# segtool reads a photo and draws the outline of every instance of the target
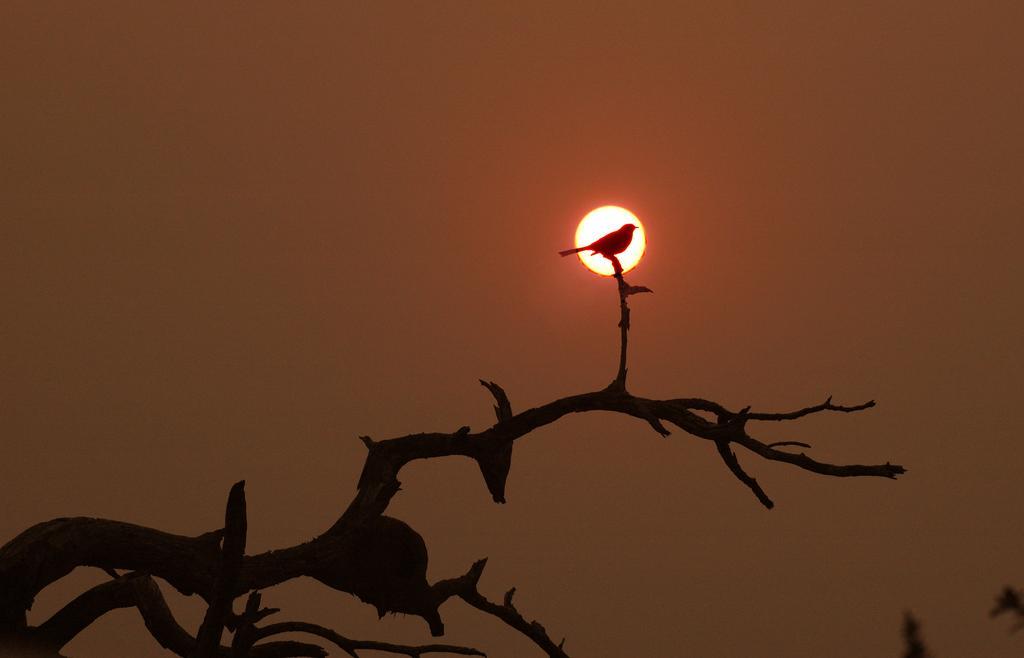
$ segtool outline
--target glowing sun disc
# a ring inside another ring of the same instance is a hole
[[[579,248],[591,244],[596,240],[620,228],[625,224],[635,224],[637,228],[627,249],[617,255],[624,272],[628,272],[637,266],[646,249],[646,234],[643,225],[633,213],[621,207],[608,205],[592,210],[580,221],[575,234],[575,247]],[[580,251],[577,255],[585,267],[599,275],[612,276],[614,271],[611,261],[603,256],[589,252]]]

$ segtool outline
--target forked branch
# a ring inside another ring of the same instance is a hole
[[[374,606],[380,615],[393,611],[422,617],[435,637],[445,632],[438,608],[455,595],[477,609],[498,618],[533,641],[552,658],[568,658],[561,643],[555,644],[539,623],[526,620],[513,605],[511,589],[501,605],[488,600],[476,588],[486,560],[478,561],[466,574],[431,584],[426,579],[427,550],[421,535],[403,522],[384,515],[400,484],[398,474],[412,460],[462,455],[476,461],[493,500],[503,504],[515,441],[569,414],[599,411],[618,413],[645,421],[659,436],[670,436],[669,424],[696,438],[712,443],[729,471],[769,509],[775,504],[758,483],[740,464],[735,445],[764,458],[830,477],[896,477],[906,470],[896,464],[833,464],[781,448],[810,448],[810,444],[794,441],[763,442],[747,432],[751,421],[790,421],[824,411],[851,413],[874,407],[874,401],[852,406],[835,405],[830,397],[823,403],[788,412],[733,411],[716,402],[699,398],[649,399],[631,395],[626,388],[628,333],[631,324],[627,296],[651,290],[626,284],[620,262],[612,256],[620,308],[620,358],[616,377],[606,389],[561,398],[515,414],[506,392],[495,382],[480,380],[494,398],[495,424],[475,433],[466,425],[454,431],[414,434],[378,441],[360,436],[368,451],[354,497],[332,527],[307,543],[254,555],[245,555],[245,502],[241,482],[231,490],[224,528],[190,538],[121,522],[87,518],[57,519],[33,526],[0,548],[0,643],[26,640],[55,651],[109,609],[136,606],[156,641],[180,656],[251,658],[326,655],[322,647],[298,642],[261,642],[267,638],[285,632],[304,632],[327,640],[355,658],[360,650],[389,652],[417,657],[429,653],[484,655],[474,648],[437,644],[410,646],[350,639],[328,628],[300,621],[256,625],[275,610],[260,608],[259,590],[303,575],[334,589],[349,593]],[[87,591],[36,629],[28,626],[25,615],[38,592],[81,565],[105,569],[115,579]],[[184,594],[198,594],[209,603],[208,612],[196,639],[175,622],[152,576],[161,577]],[[232,600],[250,594],[243,614],[234,615]],[[236,631],[230,649],[219,644],[224,627]],[[117,568],[134,572],[119,577]],[[1003,609],[1014,610],[1008,597]]]
[[[156,582],[148,574],[130,573],[94,587],[79,596],[38,627],[26,634],[35,649],[56,652],[83,630],[109,611],[120,608],[137,608],[147,629],[160,646],[181,657],[196,655],[198,648],[198,641],[175,620]],[[276,641],[254,646],[245,658],[276,658],[303,657],[324,658],[328,654],[318,645],[292,641]],[[215,646],[213,655],[223,658],[232,656],[231,647]]]
[[[505,595],[502,604],[497,604],[489,600],[478,591],[477,584],[486,562],[486,558],[474,564],[470,573],[476,578],[468,579],[459,590],[458,596],[472,606],[499,619],[531,640],[551,658],[569,658],[564,651],[564,639],[557,644],[549,637],[544,627],[538,621],[527,621],[516,608],[512,601],[515,592],[515,588],[510,589]]]
[[[487,603],[456,585],[471,574],[431,585],[425,581],[426,547],[420,535],[406,524],[382,515],[400,486],[397,474],[412,460],[457,455],[477,461],[493,498],[503,503],[514,441],[569,414],[602,411],[624,414],[642,420],[664,436],[670,423],[693,437],[711,442],[729,469],[768,508],[773,503],[754,478],[741,467],[733,448],[736,444],[765,459],[789,464],[807,471],[835,477],[896,477],[905,471],[899,464],[834,464],[782,449],[782,445],[762,442],[747,432],[749,421],[785,421],[824,411],[852,412],[870,408],[870,403],[848,407],[826,403],[787,413],[732,411],[718,403],[698,398],[649,399],[610,389],[570,396],[511,415],[511,405],[502,388],[488,381],[485,385],[498,401],[497,423],[475,434],[467,426],[450,433],[415,434],[379,441],[364,439],[368,452],[356,495],[342,515],[329,530],[305,544],[242,558],[228,595],[235,597],[300,576],[309,576],[337,590],[352,593],[384,612],[401,612],[424,617],[434,634],[444,633],[438,607],[454,594],[483,609]],[[24,613],[37,593],[78,566],[124,569],[161,577],[185,594],[197,593],[212,602],[217,598],[218,582],[228,582],[223,578],[224,556],[218,545],[227,537],[222,529],[196,537],[184,537],[120,522],[83,518],[54,520],[32,527],[0,549],[0,632],[28,632]],[[399,580],[393,574],[411,555],[416,556],[414,570]],[[193,650],[196,644],[177,631],[171,633],[177,646]],[[50,628],[74,626],[54,620]],[[715,422],[704,418],[699,412],[715,414]],[[100,597],[110,606],[112,593]],[[98,610],[96,603],[78,606]]]

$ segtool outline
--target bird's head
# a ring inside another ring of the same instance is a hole
[[[638,227],[632,224],[625,224],[618,230],[631,235]]]

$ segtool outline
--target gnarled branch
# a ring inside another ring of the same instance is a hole
[[[717,441],[716,446],[721,457],[730,470],[741,482],[749,487],[758,499],[766,508],[770,509],[774,507],[774,503],[767,495],[758,483],[756,479],[748,475],[742,468],[735,454],[731,449],[728,441]]]
[[[472,648],[445,644],[436,644],[412,646],[383,642],[351,639],[329,628],[316,624],[298,621],[278,622],[261,627],[255,625],[267,616],[280,612],[275,608],[261,608],[261,593],[253,591],[249,594],[244,612],[233,619],[232,624],[235,628],[235,636],[232,645],[233,658],[244,658],[248,656],[256,642],[278,634],[287,633],[304,633],[311,634],[330,641],[354,658],[359,658],[357,650],[366,650],[395,653],[415,658],[430,653],[445,653],[459,655],[486,656],[483,652]]]
[[[301,545],[243,558],[232,594],[237,596],[303,575],[312,577],[336,589],[354,594],[384,611],[416,614],[427,620],[436,635],[444,631],[437,609],[445,598],[441,582],[432,586],[425,581],[426,548],[418,534],[404,523],[382,516],[399,487],[398,472],[412,460],[457,455],[476,459],[496,500],[504,500],[504,484],[514,441],[569,414],[602,411],[625,414],[647,422],[670,423],[695,437],[713,442],[733,474],[754,491],[761,503],[770,506],[771,500],[739,466],[730,444],[738,445],[766,459],[789,464],[814,473],[836,477],[895,477],[905,472],[903,466],[887,463],[874,465],[834,464],[816,460],[803,453],[792,453],[756,439],[747,432],[746,420],[787,420],[824,410],[853,411],[869,408],[869,404],[843,408],[828,402],[787,414],[729,410],[720,404],[694,398],[652,400],[613,389],[569,396],[505,418],[477,434],[463,428],[451,433],[418,434],[378,441],[367,441],[368,451],[357,494],[339,520],[326,533]],[[37,592],[78,566],[134,570],[162,577],[183,593],[197,593],[210,601],[221,569],[220,531],[189,538],[116,521],[80,518],[55,520],[32,527],[0,549],[0,627],[24,628],[24,613]],[[418,556],[415,571],[397,578],[398,564],[408,563],[405,551]],[[720,422],[711,422],[694,412],[707,410],[717,415]]]
[[[475,433],[466,425],[453,432],[415,434],[378,441],[360,436],[368,451],[352,501],[332,526],[309,542],[248,557],[244,554],[246,525],[243,482],[231,488],[224,529],[189,538],[122,522],[88,518],[57,519],[33,526],[0,548],[0,644],[10,637],[57,649],[98,617],[115,608],[137,606],[153,637],[179,656],[251,658],[326,655],[319,646],[293,642],[257,643],[273,634],[300,631],[329,640],[354,657],[361,648],[417,656],[427,653],[483,654],[474,649],[436,644],[415,647],[349,639],[328,628],[303,622],[285,622],[259,627],[255,624],[274,610],[261,608],[258,590],[304,575],[337,590],[347,592],[376,607],[378,613],[397,612],[421,616],[436,637],[445,631],[438,608],[453,595],[500,619],[532,640],[552,658],[567,658],[561,644],[556,645],[538,622],[529,622],[514,608],[511,589],[501,605],[488,600],[476,588],[486,560],[478,561],[466,574],[431,584],[426,581],[427,549],[422,537],[405,523],[383,515],[400,487],[398,474],[411,460],[463,455],[476,461],[494,502],[504,503],[514,441],[569,414],[596,411],[619,413],[645,421],[659,436],[669,436],[668,423],[697,438],[712,442],[729,470],[769,509],[774,504],[757,482],[741,466],[732,445],[739,445],[767,460],[783,462],[811,472],[836,477],[896,477],[906,471],[899,465],[832,464],[778,448],[811,446],[797,441],[763,442],[747,433],[748,421],[789,421],[822,411],[855,412],[874,407],[874,401],[852,406],[833,405],[831,396],[823,403],[786,413],[752,412],[748,406],[735,413],[717,402],[697,398],[649,399],[631,395],[626,388],[628,332],[631,324],[627,297],[652,290],[627,284],[618,258],[611,256],[620,305],[620,356],[616,378],[603,390],[569,396],[514,414],[505,390],[493,381],[479,380],[494,398],[495,425]],[[81,565],[105,569],[114,579],[82,594],[37,629],[27,626],[26,613],[37,593]],[[175,622],[152,576],[159,576],[184,594],[198,594],[209,603],[207,614],[195,639]],[[231,650],[219,645],[224,626],[236,630]],[[244,613],[234,616],[231,601],[250,592]],[[119,577],[117,568],[136,572]],[[715,423],[700,414],[714,414]]]
[[[887,463],[878,465],[832,464],[815,460],[803,453],[794,453],[777,449],[783,445],[762,442],[746,432],[746,420],[787,420],[826,410],[850,412],[871,408],[873,403],[844,407],[831,404],[831,399],[820,405],[785,414],[752,412],[747,408],[735,413],[716,403],[696,398],[655,400],[634,396],[624,391],[606,389],[564,398],[521,412],[478,433],[458,434],[419,434],[374,442],[366,461],[360,493],[346,512],[349,516],[384,507],[398,486],[397,473],[411,460],[456,455],[469,457],[480,463],[483,471],[487,460],[495,459],[498,450],[505,450],[514,441],[569,414],[593,411],[609,411],[633,416],[651,424],[661,435],[668,434],[661,421],[671,423],[693,436],[713,442],[717,445],[735,443],[769,460],[784,462],[815,473],[837,477],[877,477],[894,478],[906,471],[902,466]],[[693,411],[710,411],[718,416],[719,423],[710,422]],[[758,498],[769,507],[767,496]],[[731,471],[738,473],[728,459]],[[504,500],[503,487],[499,493]]]
[[[220,572],[214,582],[211,600],[206,614],[197,634],[197,646],[195,658],[212,658],[220,645],[220,641],[224,627],[232,611],[232,602],[235,597],[238,576],[244,555],[247,536],[247,524],[246,505],[243,480],[235,484],[230,490],[225,513],[225,524],[222,544]]]
[[[39,647],[57,651],[81,631],[107,612],[120,608],[136,607],[150,633],[162,647],[184,658],[193,655],[198,649],[197,640],[177,623],[156,583],[148,574],[130,573],[92,588],[75,599],[38,627],[29,635]],[[247,658],[326,657],[326,653],[320,646],[294,641],[276,641],[253,647]],[[213,654],[222,658],[231,657],[231,648],[216,646]]]
[[[414,646],[375,641],[357,640],[348,638],[328,628],[315,624],[304,622],[280,622],[267,625],[257,630],[256,635],[257,639],[263,639],[276,634],[296,632],[311,634],[330,641],[354,658],[360,658],[356,652],[360,650],[386,652],[417,658],[430,653],[444,653],[458,655],[486,656],[486,654],[476,649],[456,645],[436,644]]]
[[[569,658],[563,649],[564,638],[559,644],[555,644],[548,635],[544,627],[538,621],[527,621],[519,612],[511,602],[516,588],[510,589],[505,595],[503,604],[497,604],[489,600],[478,591],[477,584],[487,561],[483,559],[476,562],[470,572],[473,577],[468,577],[460,584],[458,596],[472,606],[501,620],[530,639],[551,658]]]

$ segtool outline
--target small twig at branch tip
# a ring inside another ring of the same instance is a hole
[[[733,474],[754,493],[756,498],[768,509],[774,508],[774,503],[755,479],[745,472],[739,462],[728,441],[716,441],[716,446],[720,455],[724,462]]]
[[[652,416],[647,419],[652,428],[660,435],[663,437],[668,437],[671,433],[660,421],[657,417]]]
[[[473,564],[467,574],[475,587],[482,575],[484,569],[489,559],[485,557],[478,560]]]
[[[504,597],[504,605],[507,607],[514,608],[513,602],[513,597],[516,591],[516,587],[513,587],[507,591]]]
[[[497,403],[494,407],[496,418],[499,423],[512,417],[512,410],[510,402],[506,393],[502,387],[494,382],[481,379],[479,381],[481,385],[488,389]]]
[[[362,435],[358,437],[361,442],[368,448],[366,449],[372,449],[375,443],[370,436]]]
[[[630,295],[642,293],[653,293],[653,290],[645,286],[637,286],[627,285],[624,291],[625,295]]]

